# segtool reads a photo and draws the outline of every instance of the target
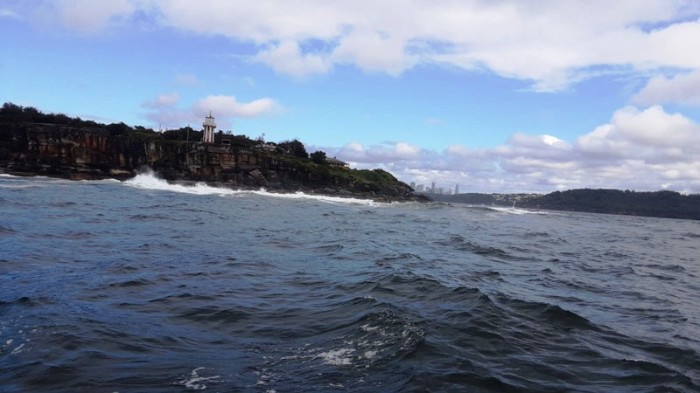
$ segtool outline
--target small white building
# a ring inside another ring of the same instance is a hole
[[[203,124],[203,134],[202,143],[209,143],[214,144],[214,135],[216,127],[216,124],[211,112],[206,118]]]

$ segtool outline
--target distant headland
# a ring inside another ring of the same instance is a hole
[[[204,182],[216,186],[240,189],[252,189],[265,188],[269,191],[313,193],[388,201],[427,201],[424,196],[414,193],[412,188],[382,169],[366,170],[351,169],[345,162],[327,156],[322,150],[308,154],[303,143],[296,139],[275,143],[216,130],[215,118],[211,113],[204,119],[202,132],[189,127],[159,132],[139,126],[131,127],[123,123],[103,124],[59,114],[46,114],[35,108],[6,103],[0,109],[0,172],[19,175],[39,175],[77,179],[93,179],[114,178],[122,180],[132,177],[145,168],[150,168],[165,180],[179,182]]]
[[[544,195],[540,194],[491,194],[471,193],[447,195],[438,195],[434,194],[426,195],[432,200],[450,203],[463,203],[481,205],[505,206],[509,207],[516,206],[520,208],[583,212],[594,213],[700,220],[700,194],[684,195],[674,191],[639,192],[638,191],[606,189],[576,189],[565,191],[558,191]]]

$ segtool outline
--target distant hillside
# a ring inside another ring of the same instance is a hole
[[[700,220],[700,195],[683,195],[677,192],[671,191],[641,192],[606,189],[579,189],[553,193],[523,200],[520,207],[539,208],[553,210],[561,210],[613,214],[690,219]]]
[[[544,195],[534,194],[481,194],[477,193],[448,195],[426,195],[436,201],[455,203],[464,203],[480,205],[512,206],[514,204],[518,207],[536,209],[572,211],[608,214],[613,214],[700,220],[700,194],[685,195],[672,191],[640,192],[607,189],[579,189],[560,192],[559,191]]]

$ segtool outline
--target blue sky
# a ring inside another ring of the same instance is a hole
[[[583,187],[700,192],[700,50],[700,2],[680,0],[563,1],[369,1],[65,0],[0,0],[0,100],[108,123],[118,121],[160,129],[191,125],[199,129],[204,115],[212,110],[221,129],[277,142],[298,137],[312,151],[319,149],[361,168],[385,168],[404,181],[452,188],[458,183],[462,192],[542,192]]]

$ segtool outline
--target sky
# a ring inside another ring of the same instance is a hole
[[[469,192],[545,192],[581,188],[612,188],[642,191],[669,190],[700,194],[700,0],[274,0],[0,0],[0,101],[107,123],[120,122],[162,130],[187,126],[200,129],[205,115],[212,111],[220,130],[276,142],[298,138],[310,152],[321,150],[358,168],[382,168],[404,181]]]

